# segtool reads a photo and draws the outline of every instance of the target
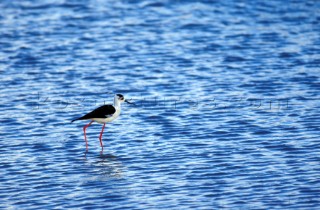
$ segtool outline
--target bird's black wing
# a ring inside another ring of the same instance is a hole
[[[94,118],[106,118],[112,116],[116,111],[116,109],[111,105],[104,105],[100,107],[99,107],[91,112],[81,117],[74,120],[72,120],[72,122],[78,120],[84,120]]]

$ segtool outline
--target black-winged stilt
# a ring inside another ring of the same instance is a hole
[[[73,122],[77,120],[92,120],[88,124],[83,127],[85,141],[86,143],[86,150],[88,150],[88,144],[86,136],[86,129],[94,122],[98,122],[96,123],[104,124],[103,125],[99,138],[102,149],[103,150],[102,136],[106,123],[110,122],[114,120],[120,115],[121,109],[121,104],[122,102],[126,102],[130,104],[134,104],[124,98],[124,96],[120,94],[116,94],[114,97],[114,104],[112,105],[104,105],[81,117],[73,120],[70,122]]]

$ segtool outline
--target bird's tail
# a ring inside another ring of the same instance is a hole
[[[82,118],[79,118],[71,120],[71,123],[73,123],[73,122],[81,119]]]
[[[74,121],[81,120],[89,119],[84,116],[83,117],[77,118],[72,120],[71,123],[73,123]]]

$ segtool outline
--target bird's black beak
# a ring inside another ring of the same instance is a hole
[[[127,100],[125,100],[126,103],[136,105],[136,104]]]

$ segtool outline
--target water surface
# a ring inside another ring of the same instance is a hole
[[[320,5],[318,1],[179,1],[52,1],[13,1],[5,0],[0,2],[0,94],[1,132],[0,151],[0,207],[4,209],[29,209],[58,208],[89,209],[93,208],[116,209],[319,209],[320,195],[319,95]],[[121,93],[136,102],[137,106],[124,105],[120,118],[106,127],[104,137],[105,150],[101,152],[98,137],[102,125],[94,124],[87,129],[90,150],[86,154],[82,130],[85,122],[70,123],[71,119],[78,117],[105,103],[111,103],[114,93]]]

